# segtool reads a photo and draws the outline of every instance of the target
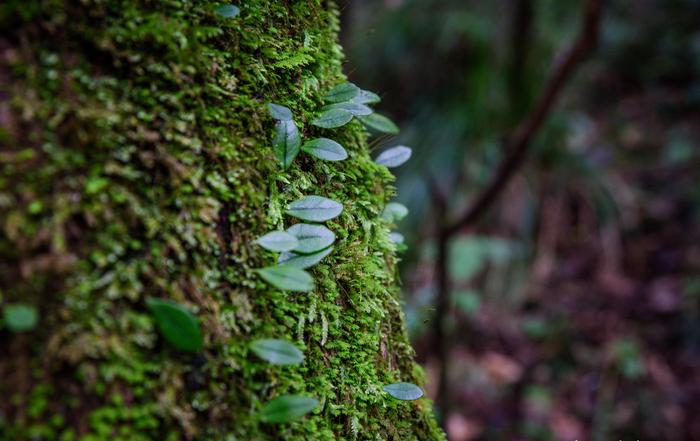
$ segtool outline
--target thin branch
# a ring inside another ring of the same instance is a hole
[[[575,43],[556,66],[538,102],[531,112],[522,122],[508,139],[505,144],[507,155],[499,165],[491,180],[486,187],[475,199],[462,216],[447,228],[448,235],[453,234],[474,224],[488,209],[497,198],[506,185],[525,160],[532,140],[553,108],[564,87],[576,70],[593,50],[597,43],[601,18],[602,0],[587,0],[585,14],[581,32]]]

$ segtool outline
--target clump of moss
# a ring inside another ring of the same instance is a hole
[[[44,440],[206,440],[443,439],[425,400],[409,403],[390,401],[380,387],[398,380],[422,383],[405,330],[397,291],[395,250],[379,213],[394,191],[390,174],[370,160],[366,131],[356,122],[331,133],[350,153],[347,161],[329,164],[302,154],[284,173],[274,159],[270,143],[272,125],[264,104],[273,101],[290,107],[305,138],[330,134],[309,124],[325,90],[342,80],[337,11],[325,1],[241,1],[239,16],[230,19],[215,14],[216,2],[169,0],[154,2],[105,0],[66,1],[8,0],[0,8],[0,302],[29,302],[40,310],[40,326],[28,335],[1,331],[9,349],[0,356],[0,395],[10,398],[0,403],[0,438]],[[334,253],[312,269],[318,288],[310,294],[289,294],[272,289],[255,277],[254,268],[274,264],[276,257],[251,243],[260,234],[290,224],[283,214],[285,205],[305,194],[320,194],[343,203],[345,211],[328,225],[338,236]],[[201,320],[207,349],[194,356],[176,352],[160,339],[143,300],[150,296],[167,297],[187,305]],[[283,425],[263,424],[255,417],[263,402],[285,393],[306,393],[320,398],[322,407],[301,421]],[[303,366],[274,368],[250,355],[249,341],[265,337],[294,338],[307,356]]]

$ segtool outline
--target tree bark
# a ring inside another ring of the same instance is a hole
[[[380,211],[392,195],[392,176],[371,162],[365,131],[357,121],[331,132],[310,125],[325,90],[343,81],[336,6],[323,1],[240,1],[240,15],[228,19],[213,12],[221,3],[202,1],[95,0],[69,1],[8,0],[0,8],[0,308],[13,303],[32,304],[39,312],[38,327],[23,334],[0,328],[0,440],[330,440],[337,439],[444,440],[432,417],[429,401],[397,402],[384,393],[381,386],[401,380],[422,384],[423,378],[406,335],[396,283],[396,256]],[[283,214],[286,204],[312,193],[343,202],[344,214],[328,224],[337,236],[334,252],[311,270],[318,288],[308,294],[291,294],[273,289],[259,279],[253,269],[275,264],[277,257],[252,243],[270,230],[287,228],[293,221]],[[275,161],[271,146],[273,122],[264,107],[269,101],[289,106],[304,138],[331,136],[348,150],[350,159],[335,164],[300,155],[286,172]],[[204,350],[192,356],[179,352],[162,340],[144,302],[149,297],[170,298],[196,312],[204,335]],[[317,396],[320,407],[296,423],[263,424],[257,415],[265,402],[284,393]],[[293,340],[306,356],[301,366],[274,367],[255,357],[247,347],[257,337]]]

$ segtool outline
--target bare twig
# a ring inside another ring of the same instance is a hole
[[[580,65],[592,51],[597,43],[601,16],[602,0],[588,0],[586,4],[585,15],[581,32],[575,43],[556,66],[538,102],[531,112],[522,122],[508,139],[505,144],[507,155],[500,164],[487,186],[474,200],[465,213],[447,228],[448,234],[453,234],[474,224],[488,208],[492,205],[511,178],[523,163],[527,155],[531,142],[556,103],[564,87]]]

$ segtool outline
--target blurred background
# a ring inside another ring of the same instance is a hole
[[[343,38],[350,80],[383,96],[378,109],[398,123],[403,132],[395,139],[378,139],[377,147],[403,143],[415,149],[412,161],[397,170],[397,200],[409,207],[410,215],[398,224],[408,246],[402,255],[403,292],[410,333],[428,377],[428,391],[450,440],[700,440],[700,103],[700,0],[610,0],[605,3],[598,47],[567,84],[558,103],[534,139],[529,156],[500,195],[473,227],[447,238],[445,259],[439,259],[440,194],[444,195],[446,218],[458,217],[489,180],[504,155],[503,141],[528,113],[539,96],[556,60],[578,35],[583,0],[341,0]],[[437,308],[441,296],[448,308]]]

